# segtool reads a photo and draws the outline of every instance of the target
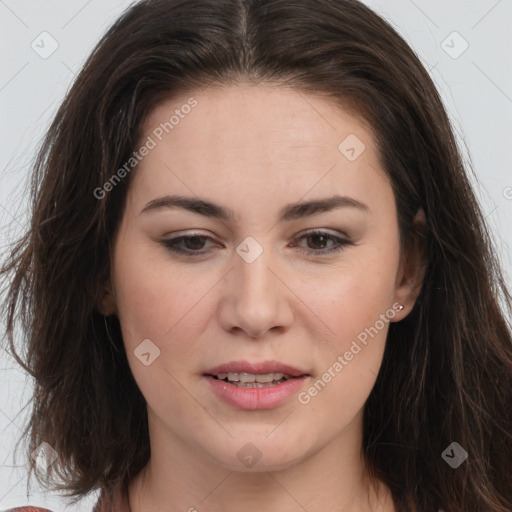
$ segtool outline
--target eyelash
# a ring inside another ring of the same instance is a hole
[[[304,233],[294,239],[294,242],[299,241],[305,238],[313,236],[321,236],[336,242],[337,246],[334,246],[328,249],[308,250],[303,248],[299,252],[311,255],[318,255],[322,256],[329,255],[339,252],[347,245],[355,245],[351,241],[336,236],[324,231],[318,230],[313,230]],[[211,239],[211,237],[199,234],[185,236],[181,236],[171,239],[162,240],[161,242],[168,251],[189,257],[195,257],[207,254],[210,251],[201,251],[203,252],[180,249],[174,246],[178,242],[184,241],[196,238],[202,238]]]

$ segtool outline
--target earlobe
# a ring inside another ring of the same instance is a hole
[[[117,314],[117,309],[115,293],[112,287],[106,286],[103,291],[103,295],[99,299],[97,303],[97,307],[100,313],[105,316],[108,316]]]
[[[402,256],[399,269],[397,276],[395,298],[398,302],[404,306],[399,315],[399,320],[404,318],[413,308],[417,298],[421,291],[427,267],[426,244],[425,234],[426,230],[426,218],[423,210],[419,209],[414,218],[413,223],[413,229],[406,248]]]

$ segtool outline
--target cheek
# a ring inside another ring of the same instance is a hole
[[[157,343],[185,315],[192,291],[196,284],[174,266],[169,265],[164,251],[158,245],[136,232],[125,228],[120,231],[114,255],[114,278],[116,285],[116,297],[118,313],[121,325],[126,334],[125,341],[128,345],[136,344],[147,338],[152,339]]]
[[[197,293],[201,293],[203,287],[193,287],[190,277],[186,279],[170,269],[165,270],[163,264],[139,265],[141,260],[125,258],[116,267],[118,287],[118,311],[124,343],[130,368],[134,378],[149,407],[158,410],[161,417],[181,417],[186,414],[190,415],[190,396],[183,390],[184,374],[192,367],[198,351],[195,341],[199,339],[198,325],[195,321],[201,313],[201,303],[198,304]]]
[[[321,280],[312,280],[301,284],[298,294],[311,311],[317,313],[325,327],[324,331],[329,339],[329,345],[340,349],[349,341],[367,328],[373,326],[389,309],[394,301],[395,291],[395,276],[396,256],[392,250],[386,255],[381,251],[377,251],[367,250],[365,256],[362,252],[352,259],[347,258],[347,262]]]
[[[339,281],[336,286],[331,286],[324,294],[317,297],[316,302],[310,309],[321,311],[320,318],[329,328],[329,333],[320,342],[316,342],[313,349],[317,372],[309,387],[297,398],[303,406],[304,422],[316,421],[325,425],[325,433],[334,436],[340,425],[348,425],[364,405],[374,385],[381,366],[390,319],[394,316],[390,311],[393,294],[392,280],[387,277],[379,281],[373,273],[370,279],[367,273],[355,273]]]
[[[115,272],[117,287],[117,304],[124,342],[132,370],[136,378],[141,374],[140,362],[136,357],[137,349],[142,342],[149,339],[159,350],[159,356],[151,367],[163,367],[173,373],[181,373],[198,354],[198,343],[205,328],[206,320],[211,313],[211,305],[208,299],[218,279],[212,272],[206,274],[185,270],[178,265],[170,265],[163,255],[155,256],[156,250],[142,247],[140,251],[126,253],[116,261]]]
[[[303,397],[302,404],[309,404],[307,408],[311,413],[328,421],[326,410],[330,412],[332,404],[340,404],[336,420],[345,423],[362,407],[373,387],[381,365],[390,321],[394,316],[393,304],[395,288],[395,271],[398,253],[393,245],[381,247],[373,246],[360,251],[357,258],[347,258],[345,265],[325,280],[320,290],[317,286],[303,289],[303,297],[312,311],[316,312],[326,328],[324,339],[314,344],[314,359],[319,362],[314,382]]]
[[[118,286],[118,310],[119,318],[123,331],[125,343],[133,348],[144,339],[149,338],[157,343],[165,329],[163,312],[167,305],[169,311],[173,311],[173,304],[167,304],[168,300],[161,295],[164,288],[162,280],[157,281],[153,279],[151,275],[145,272],[143,268],[130,269],[129,261],[127,265],[123,264],[119,266],[120,281],[122,284]]]

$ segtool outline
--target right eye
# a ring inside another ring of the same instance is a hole
[[[174,253],[189,256],[201,256],[211,251],[207,250],[201,250],[207,240],[211,240],[211,237],[204,235],[195,234],[193,235],[186,235],[168,239],[161,240],[161,242],[165,248]]]

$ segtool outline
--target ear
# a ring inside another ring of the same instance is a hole
[[[414,229],[406,247],[403,252],[397,274],[395,296],[395,300],[399,303],[405,307],[396,314],[395,321],[399,321],[406,317],[413,308],[417,298],[421,290],[427,266],[426,245],[425,241],[426,221],[424,211],[420,208],[414,218],[413,223],[416,229]]]
[[[113,315],[117,314],[117,308],[115,294],[114,290],[111,284],[108,282],[98,296],[96,306],[98,310],[102,315],[107,316]]]

